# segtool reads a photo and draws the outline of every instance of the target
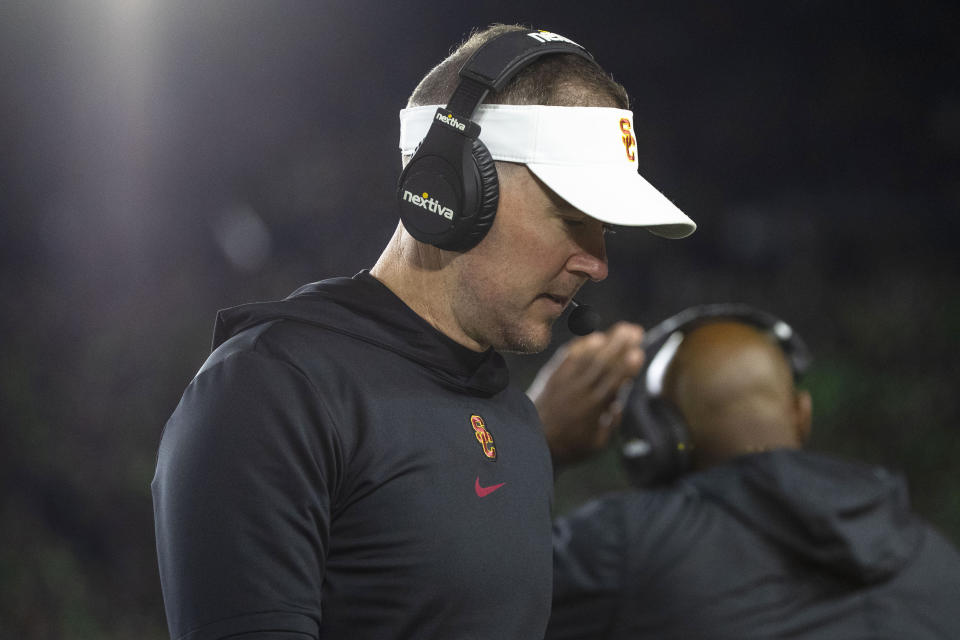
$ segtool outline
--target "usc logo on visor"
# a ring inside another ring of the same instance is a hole
[[[487,430],[484,421],[479,415],[473,414],[471,417],[471,425],[474,431],[475,437],[482,446],[483,452],[487,459],[494,461],[496,460],[497,454],[492,435]]]
[[[636,157],[635,153],[636,145],[636,141],[631,130],[631,121],[627,118],[621,118],[619,124],[622,135],[622,142],[625,148],[627,158],[631,162],[635,161]]]

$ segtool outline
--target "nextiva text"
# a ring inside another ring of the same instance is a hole
[[[451,114],[446,116],[441,114],[442,113],[437,113],[435,117],[439,121],[452,127],[460,131],[465,131],[465,124],[460,122]]]
[[[451,221],[454,213],[451,208],[444,206],[425,192],[422,196],[414,194],[404,189],[403,198],[406,201],[442,216]]]
[[[528,36],[540,42],[566,42],[581,48],[584,48],[577,43],[561,35],[547,31],[539,30],[541,31],[527,33]]]

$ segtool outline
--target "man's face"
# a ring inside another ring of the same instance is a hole
[[[550,342],[552,323],[559,317],[570,300],[588,279],[598,282],[608,276],[603,224],[567,204],[540,181],[523,165],[497,163],[500,186],[499,206],[492,229],[478,246],[454,259],[458,274],[459,286],[453,295],[453,310],[458,323],[471,338],[482,345],[490,345],[499,350],[529,353],[541,352]]]

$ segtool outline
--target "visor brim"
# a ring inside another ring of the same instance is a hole
[[[693,233],[698,226],[658,190],[635,171],[599,165],[574,165],[527,163],[529,170],[566,202],[593,218],[612,225],[642,227],[658,236],[671,239],[683,238]]]

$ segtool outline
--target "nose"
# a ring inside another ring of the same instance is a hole
[[[608,264],[606,252],[605,240],[601,231],[598,239],[591,242],[589,246],[577,245],[577,251],[568,258],[567,265],[567,270],[585,276],[594,282],[600,282],[608,277]]]

